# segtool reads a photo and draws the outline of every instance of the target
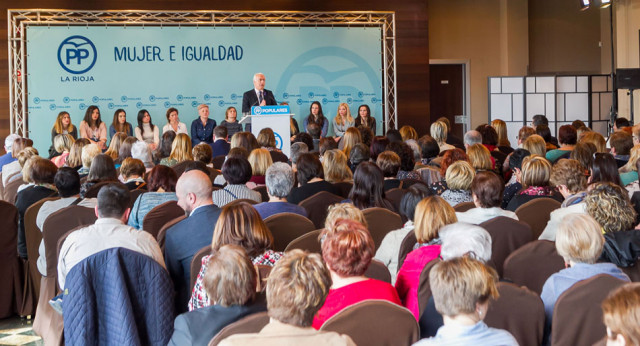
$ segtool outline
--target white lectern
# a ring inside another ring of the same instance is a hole
[[[260,131],[264,128],[271,128],[275,134],[276,140],[276,148],[280,149],[288,158],[290,155],[290,139],[291,135],[290,128],[290,117],[292,116],[288,105],[284,105],[282,106],[256,106],[251,108],[251,115],[246,116],[238,122],[242,124],[251,123],[251,131],[257,138]]]

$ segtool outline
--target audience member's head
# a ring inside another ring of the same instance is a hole
[[[366,145],[362,143],[358,143],[351,149],[349,157],[350,168],[354,170],[360,163],[370,161],[370,150]]]
[[[148,190],[152,192],[175,192],[175,188],[177,181],[177,176],[175,172],[172,168],[162,165],[156,166],[148,172],[146,179]]]
[[[541,114],[537,114],[533,116],[532,122],[532,126],[534,129],[539,125],[548,125],[548,120],[546,116]]]
[[[390,142],[389,141],[386,137],[382,136],[377,136],[373,138],[370,148],[370,156],[372,160],[377,160],[378,155],[384,151],[386,150],[386,148]]]
[[[54,177],[54,183],[58,191],[58,193],[61,198],[65,198],[77,195],[80,190],[80,178],[78,173],[75,169],[68,167],[59,168]]]
[[[401,164],[400,169],[402,171],[412,171],[415,163],[412,149],[405,143],[401,142],[393,142],[388,145],[387,150],[395,152],[399,156],[401,160]]]
[[[528,137],[523,143],[522,148],[527,150],[533,155],[546,156],[546,143],[544,139],[540,136],[535,134]]]
[[[89,173],[87,177],[87,181],[97,182],[106,181],[118,181],[118,175],[112,158],[105,154],[98,154],[92,161]]]
[[[333,137],[325,137],[320,139],[319,144],[318,153],[319,151],[320,156],[324,156],[324,153],[329,150],[338,149],[338,144]],[[298,143],[301,145],[304,143]]]
[[[617,131],[622,129],[622,128],[631,126],[629,119],[621,117],[617,117],[614,122],[614,131]]]
[[[606,141],[604,137],[600,134],[594,131],[590,131],[585,133],[580,137],[579,142],[584,142],[591,143],[596,147],[596,151],[600,153],[605,153],[607,152],[606,145]]]
[[[571,125],[576,130],[582,127],[586,127],[585,123],[583,121],[579,120],[574,120]]]
[[[283,323],[301,327],[310,327],[317,312],[323,305],[331,285],[330,273],[319,254],[310,254],[301,250],[296,249],[286,253],[276,264],[272,270],[267,281],[267,305],[269,317]]]
[[[420,148],[421,154],[421,159],[431,159],[437,157],[439,153],[439,147],[437,142],[429,135],[425,135],[418,140],[418,144]]]
[[[437,122],[432,123],[430,127],[430,134],[432,138],[434,138],[439,145],[441,145],[446,142],[448,132],[448,128],[446,124],[444,122],[440,121],[435,121]]]
[[[558,188],[561,193],[566,190],[569,196],[585,190],[587,185],[586,168],[581,165],[579,161],[571,159],[561,159],[556,162],[552,169],[550,180],[551,185]]]
[[[273,163],[271,156],[268,150],[264,148],[258,148],[253,150],[249,156],[248,160],[251,166],[252,170],[252,175],[257,176],[264,176],[268,167],[272,165]]]
[[[362,162],[357,168],[354,174],[353,185],[348,197],[357,208],[364,209],[376,207],[393,209],[392,205],[385,199],[384,186],[384,181],[383,172],[374,163],[368,162]]]
[[[164,132],[161,138],[160,144],[155,154],[158,161],[163,158],[170,156],[172,148],[173,142],[176,137],[176,133],[173,131]],[[136,142],[134,140],[129,147],[129,156],[130,154],[130,150],[131,146]],[[122,156],[122,154],[119,155]],[[131,138],[133,137],[128,137]]]
[[[54,184],[54,178],[57,172],[57,168],[55,164],[49,160],[42,158],[38,156],[34,156],[31,160],[32,160],[29,175],[34,184]]]
[[[573,126],[569,125],[564,125],[559,128],[558,133],[558,141],[561,146],[571,146],[576,144],[577,142],[577,132],[575,128]]]
[[[516,170],[520,171],[522,166],[522,163],[525,157],[527,157],[531,155],[529,151],[525,149],[515,149],[509,157],[509,169],[515,172],[516,172]]]
[[[207,205],[212,204],[212,191],[213,189],[211,181],[208,175],[198,170],[192,170],[182,174],[178,180],[175,189],[178,200],[177,203],[186,213],[190,213],[197,207],[201,205]]]
[[[74,140],[72,136],[68,134],[60,134],[55,136],[53,142],[54,148],[58,153],[69,152],[73,144]],[[112,142],[114,142],[113,140],[112,138]]]
[[[87,145],[82,148],[82,166],[88,168],[90,168],[94,158],[101,153],[100,149],[96,144],[92,143],[88,145]]]
[[[138,141],[132,145],[131,150],[131,157],[141,160],[147,169],[153,168],[154,165],[152,160],[150,148],[149,148],[148,144],[142,141]],[[191,149],[189,144],[189,156]],[[172,148],[174,146],[172,143]]]
[[[182,133],[178,133],[172,144],[172,149],[169,158],[180,162],[188,160],[193,160],[192,151],[192,145],[190,137],[186,134]]]
[[[630,230],[635,224],[636,213],[630,201],[627,191],[619,185],[607,182],[602,182],[590,185],[587,195],[584,199],[587,213],[595,219],[606,233]]]
[[[375,135],[372,130],[368,127],[362,125],[357,127],[357,128],[360,133],[362,139],[362,143],[369,147],[371,146],[373,139]]]
[[[418,139],[418,135],[416,130],[412,126],[406,125],[401,127],[399,131],[404,142],[410,139],[416,140]]]
[[[200,143],[193,147],[192,151],[193,159],[204,163],[207,164],[211,163],[213,157],[212,156],[213,154],[211,146],[205,143]]]
[[[367,228],[367,223],[362,211],[350,203],[337,203],[329,207],[327,217],[325,220],[325,229],[329,230],[333,230],[336,224],[339,220],[344,219],[353,220],[362,224]]]
[[[607,345],[610,341],[614,345],[640,345],[640,328],[637,327],[640,325],[640,283],[629,283],[621,286],[609,293],[608,297],[602,302],[603,318],[607,331]]]
[[[28,147],[32,147],[33,146],[33,142],[32,140],[28,138],[19,137],[15,139],[14,139],[11,152],[13,158],[17,158],[17,155],[24,149]]]
[[[235,148],[231,148],[226,158],[241,158],[247,160],[250,154],[245,148],[241,147],[237,147]]]
[[[227,157],[226,161],[224,162],[221,170],[224,178],[228,184],[237,185],[241,184],[245,184],[251,179],[252,175],[252,169],[250,164],[248,160],[243,158],[235,157]]]
[[[243,248],[235,245],[225,245],[213,253],[208,262],[207,270],[205,273],[203,283],[209,299],[217,305],[225,307],[246,305],[254,299],[256,294],[257,276],[256,271],[249,257]]]
[[[316,123],[310,122],[307,127],[307,131],[309,135],[310,135],[312,139],[320,139],[322,128]]]
[[[117,162],[120,163],[125,159],[131,156],[131,149],[134,144],[138,141],[136,137],[127,137],[122,143],[120,147]],[[169,143],[167,151],[166,150],[166,155],[162,154],[164,156],[159,156],[160,158],[169,157],[171,150],[171,143]],[[164,134],[171,133],[172,135],[172,141],[175,137],[175,133],[173,131],[169,131]],[[155,153],[161,154],[162,148]]]
[[[228,204],[223,207],[213,232],[212,247],[213,252],[215,252],[224,245],[230,244],[237,245],[243,248],[251,258],[257,257],[273,246],[273,237],[270,231],[258,213],[252,205],[246,202],[237,202]]]
[[[526,139],[532,135],[536,134],[534,129],[533,128],[528,126],[524,126],[519,130],[517,140],[518,138],[518,145],[521,146],[526,140]]]
[[[466,132],[463,139],[464,144],[465,148],[475,144],[481,144],[482,142],[482,136],[479,131],[473,130],[469,130],[471,131]]]
[[[551,164],[544,157],[537,155],[530,155],[525,158],[522,163],[521,173],[521,183],[524,188],[534,186],[536,187],[548,186],[551,173]]]
[[[439,230],[446,225],[457,222],[455,211],[449,204],[449,203],[439,196],[429,196],[419,202],[416,207],[414,219],[415,228],[414,229],[417,241],[421,244],[430,242],[439,237]]]
[[[9,135],[5,138],[4,145],[5,150],[7,153],[12,152],[12,150],[13,144],[16,139],[20,138],[20,135],[14,133]]]
[[[228,135],[228,130],[226,126],[219,125],[214,128],[214,132],[215,140],[226,140]]]
[[[342,138],[343,147],[343,151],[345,155],[349,156],[352,149],[358,144],[362,143],[362,139],[359,131],[353,127],[349,127]]]
[[[414,221],[415,211],[416,207],[419,202],[425,198],[433,195],[433,193],[426,185],[422,184],[414,184],[408,188],[404,194],[401,200],[399,208],[399,214],[405,216],[407,220]]]
[[[353,174],[349,168],[347,156],[342,151],[337,149],[333,149],[325,152],[322,158],[322,164],[324,172],[325,180],[332,183],[348,182],[353,179]]]
[[[294,181],[294,175],[291,167],[285,163],[281,162],[276,162],[267,169],[265,177],[266,188],[269,195],[280,198],[286,198],[293,187]]]
[[[292,164],[297,165],[298,160],[301,154],[303,154],[309,152],[309,150],[306,144],[301,142],[298,142],[291,144],[290,153],[291,151],[290,158]]]
[[[257,139],[257,141],[260,147],[269,148],[275,148],[276,146],[276,140],[275,135],[272,129],[270,128],[263,128],[259,133]]]
[[[475,171],[469,163],[465,161],[458,161],[449,166],[445,175],[445,180],[449,189],[454,190],[458,190],[469,191],[471,187],[472,182],[475,176]]]
[[[498,135],[494,128],[487,124],[479,125],[476,129],[481,135],[482,140],[482,144],[487,145],[493,146],[497,146],[498,142]]]
[[[297,134],[294,140],[294,143],[301,142],[307,145],[308,150],[311,151],[315,151],[314,143],[313,142],[313,138],[308,133],[304,132]]]
[[[493,163],[491,159],[491,154],[489,150],[482,144],[473,144],[467,148],[467,154],[469,158],[471,164],[474,169],[479,170],[491,170],[493,167]]]
[[[325,239],[322,243],[322,256],[330,271],[342,278],[363,276],[375,254],[375,246],[370,234],[366,227],[359,223],[352,220],[345,219],[337,221],[332,230],[324,230],[322,235]]]
[[[97,197],[97,205],[96,209],[99,218],[113,218],[120,219],[124,221],[128,218],[130,199],[130,192],[123,184],[115,182],[116,183],[110,183],[102,187],[99,191]]]
[[[468,257],[486,263],[491,259],[492,253],[492,240],[490,234],[483,228],[479,226],[461,222],[457,222],[443,227],[439,232],[440,238],[442,242],[441,253],[441,259],[446,260],[461,257]]]
[[[122,163],[120,167],[120,173],[125,181],[135,178],[139,178],[143,177],[146,171],[144,164],[140,160],[132,158],[126,158]]]
[[[128,137],[126,133],[122,132],[117,132],[111,139],[111,141],[107,150],[105,154],[109,155],[113,160],[117,160],[119,156],[120,148],[125,139]]]
[[[89,140],[85,138],[80,138],[74,142],[71,148],[70,153],[66,161],[66,165],[73,168],[83,166],[82,159],[82,151],[84,146],[91,144]]]
[[[543,124],[536,126],[536,134],[540,136],[544,139],[546,143],[550,143],[552,135],[549,126]]]
[[[257,140],[253,134],[249,132],[236,132],[232,137],[230,143],[230,148],[242,147],[250,153],[254,149],[259,147]]]
[[[500,119],[496,119],[492,121],[491,120],[491,125],[494,129],[496,132],[498,136],[498,146],[502,146],[509,147],[511,146],[510,142],[508,139],[506,122]]]
[[[580,263],[594,264],[601,255],[604,244],[604,238],[602,234],[600,225],[591,216],[584,214],[571,214],[564,216],[557,228],[555,245],[559,255],[563,257],[565,263],[572,265]]]
[[[297,164],[297,177],[299,185],[305,185],[311,180],[315,178],[324,179],[324,171],[321,163],[318,158],[314,154],[310,153],[305,153],[299,156]]]
[[[629,155],[630,151],[633,146],[633,141],[632,136],[626,132],[622,131],[618,131],[612,133],[610,137],[610,143],[612,151],[612,154],[617,155]]]
[[[504,186],[501,180],[495,173],[486,171],[477,173],[474,178],[471,185],[471,190],[474,202],[477,206],[475,207],[486,208],[500,207],[502,201]]]
[[[593,157],[597,150],[596,146],[592,143],[586,142],[578,142],[573,150],[570,155],[570,158],[579,161],[584,168],[590,169],[593,163]]]
[[[622,186],[622,184],[618,170],[618,166],[612,154],[606,153],[598,153],[600,152],[594,154],[593,158],[593,162],[590,168],[590,176],[588,180],[590,184],[598,182],[609,182],[617,184]]]
[[[458,161],[464,161],[469,162],[469,159],[466,153],[462,149],[456,148],[454,149],[448,150],[444,152],[440,165],[440,172],[441,176],[445,176],[447,170],[449,166]]]
[[[389,141],[390,143],[395,142],[400,142],[402,141],[402,137],[399,131],[395,129],[389,129],[386,133],[386,137]]]
[[[376,165],[381,169],[385,178],[395,178],[400,168],[401,163],[401,159],[395,152],[391,151],[384,151],[378,155],[378,157],[376,161]]]

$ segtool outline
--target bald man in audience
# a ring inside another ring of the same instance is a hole
[[[175,301],[175,311],[179,313],[187,311],[187,305],[190,294],[189,290],[190,284],[190,266],[193,255],[202,248],[211,244],[214,227],[222,210],[212,203],[212,184],[210,178],[200,170],[191,170],[181,175],[176,186],[176,194],[178,198],[178,205],[184,210],[188,217],[167,230],[165,238],[165,258],[170,275],[177,293]]]

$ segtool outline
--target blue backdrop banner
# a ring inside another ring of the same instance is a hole
[[[243,93],[253,88],[252,79],[255,72],[263,72],[266,77],[266,89],[272,90],[277,102],[288,102],[302,131],[312,101],[319,101],[327,118],[333,121],[340,103],[347,103],[355,119],[360,104],[368,104],[378,124],[378,132],[382,132],[382,55],[381,32],[380,28],[216,27],[126,27],[118,26],[96,27],[59,27],[27,26],[27,55],[28,129],[37,149],[44,154],[51,143],[50,133],[57,114],[62,111],[70,113],[74,125],[78,126],[88,106],[96,105],[100,108],[101,118],[108,126],[112,123],[114,111],[122,107],[127,113],[127,121],[137,127],[137,114],[140,109],[148,110],[155,125],[163,126],[167,122],[165,114],[169,107],[178,108],[180,118],[188,127],[197,116],[197,106],[202,103],[210,105],[210,116],[220,124],[228,107],[236,107],[240,119]]]

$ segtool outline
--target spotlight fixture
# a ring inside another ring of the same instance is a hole
[[[580,10],[582,11],[587,10],[590,6],[590,0],[580,0]]]
[[[604,8],[606,8],[610,6],[612,1],[613,0],[601,0],[601,6],[599,7]]]

